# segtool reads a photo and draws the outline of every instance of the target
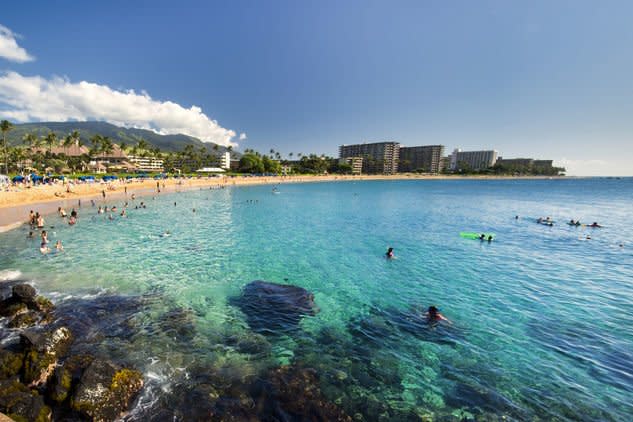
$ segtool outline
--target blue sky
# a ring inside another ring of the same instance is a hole
[[[443,144],[450,149],[497,149],[503,157],[551,158],[568,167],[572,175],[633,175],[633,1],[544,1],[522,2],[494,1],[328,1],[136,2],[120,1],[94,2],[49,1],[5,4],[0,21],[33,60],[0,59],[0,113],[16,121],[53,117],[74,119],[95,116],[126,124],[151,127],[168,132],[182,129],[217,142],[237,142],[240,148],[335,155],[339,144],[388,139],[408,145]],[[64,100],[44,109],[55,92]],[[45,87],[49,94],[33,94],[34,86]],[[136,94],[121,99],[131,89]]]

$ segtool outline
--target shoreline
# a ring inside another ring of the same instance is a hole
[[[293,183],[304,183],[348,181],[395,180],[529,180],[572,179],[566,176],[470,176],[436,175],[400,174],[396,175],[354,175],[301,176],[213,177],[205,177],[197,179],[170,179],[158,180],[161,192],[157,192],[156,185],[157,180],[131,181],[120,180],[107,184],[99,182],[87,184],[74,184],[70,193],[66,192],[66,184],[43,185],[17,190],[0,192],[0,233],[12,230],[19,227],[26,222],[28,214],[31,209],[45,216],[56,212],[58,207],[69,209],[79,205],[79,201],[103,203],[113,199],[121,199],[131,195],[140,196],[151,194],[157,195],[168,194],[205,187],[222,187],[260,185],[271,185]],[[106,192],[106,198],[102,198],[102,190]]]

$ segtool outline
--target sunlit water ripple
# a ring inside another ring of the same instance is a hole
[[[281,185],[279,194],[272,195],[270,186],[204,190],[136,200],[129,209],[129,218],[109,221],[84,204],[77,227],[69,227],[55,216],[48,217],[52,240],[63,239],[65,252],[41,257],[35,240],[26,240],[27,227],[0,234],[0,276],[30,279],[66,313],[110,332],[105,338],[96,335],[78,348],[132,364],[144,371],[147,386],[130,418],[143,420],[163,407],[175,406],[179,386],[195,384],[200,368],[220,373],[228,381],[249,379],[274,366],[296,362],[317,369],[323,394],[349,414],[368,420],[403,419],[404,415],[465,416],[483,414],[506,415],[513,419],[629,420],[633,412],[633,224],[633,179],[589,179],[585,180],[493,181],[377,181]],[[233,304],[244,286],[254,280],[293,284],[313,292],[320,312],[303,318],[296,330],[264,336],[252,332],[243,313]],[[430,304],[437,304],[454,325],[429,328],[416,314]],[[491,243],[459,238],[459,231],[493,231],[498,238]],[[605,228],[570,227],[564,223],[571,218],[602,223]],[[558,223],[551,228],[534,223],[538,216],[551,216]],[[383,258],[387,246],[394,246],[397,259],[389,261]],[[117,318],[107,320],[112,304],[116,301]],[[143,199],[147,209],[133,209]]]

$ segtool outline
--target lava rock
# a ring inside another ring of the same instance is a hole
[[[24,385],[15,380],[0,381],[0,411],[4,412],[9,417],[17,421],[23,421],[44,422],[50,420],[52,413],[50,408],[46,406],[42,397],[28,388]]]
[[[2,349],[0,349],[0,381],[14,376],[18,374],[22,368],[23,362],[23,357],[21,354]]]
[[[49,383],[48,397],[56,403],[63,403],[68,397],[73,387],[78,384],[84,371],[94,359],[91,355],[74,355],[66,359],[62,365],[57,367]]]
[[[241,296],[232,299],[231,303],[237,306],[246,315],[249,326],[255,331],[264,334],[294,330],[304,315],[314,315],[319,311],[314,302],[314,295],[308,291],[298,286],[277,284],[258,280],[245,285]]]
[[[27,304],[34,301],[37,294],[35,288],[30,285],[26,284],[20,284],[13,287],[12,292],[12,297],[17,300]]]
[[[83,373],[75,392],[70,401],[71,408],[94,421],[114,421],[128,408],[132,400],[141,389],[143,385],[142,374],[137,371],[124,368],[120,368],[109,362],[98,360],[94,360]]]
[[[24,370],[24,382],[34,386],[45,384],[53,372],[58,363],[59,358],[64,357],[73,341],[73,337],[69,329],[65,327],[61,327],[49,332],[40,332],[33,330],[28,330],[20,334],[20,342],[25,351]]]

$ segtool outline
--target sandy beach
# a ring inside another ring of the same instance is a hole
[[[313,176],[308,175],[269,177],[206,177],[186,179],[177,179],[171,178],[158,181],[161,192],[157,192],[157,180],[150,179],[142,180],[120,180],[109,183],[98,182],[77,184],[71,184],[69,193],[67,184],[59,183],[51,185],[41,185],[30,187],[11,186],[6,191],[0,191],[0,232],[13,229],[25,222],[31,209],[45,215],[55,212],[60,207],[67,209],[79,206],[80,200],[87,204],[91,200],[102,201],[104,191],[107,200],[124,198],[133,194],[139,197],[170,193],[200,188],[204,187],[250,185],[345,181],[386,180],[409,180],[486,179],[540,179],[548,177],[536,177],[458,176],[403,174],[395,175],[335,175]]]

